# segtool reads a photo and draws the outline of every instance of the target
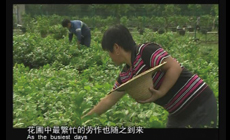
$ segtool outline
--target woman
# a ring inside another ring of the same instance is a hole
[[[119,75],[113,88],[114,89],[118,87],[135,76],[143,72],[164,62],[168,62],[162,67],[162,69],[153,74],[153,80],[154,86],[149,88],[149,89],[152,94],[151,98],[144,101],[136,101],[140,103],[148,103],[153,102],[163,107],[169,112],[167,128],[183,128],[188,127],[197,128],[206,126],[211,127],[217,127],[217,103],[213,93],[209,86],[197,75],[192,73],[182,66],[180,64],[177,60],[173,58],[159,45],[155,43],[145,43],[138,46],[136,44],[127,28],[122,25],[116,25],[111,27],[103,34],[102,45],[103,50],[107,51],[113,62],[117,65],[126,64],[122,71]],[[90,115],[95,113],[99,115],[105,112],[113,106],[126,93],[116,91],[110,93],[105,97],[89,112],[85,115]]]

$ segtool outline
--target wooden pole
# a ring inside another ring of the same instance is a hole
[[[17,7],[17,20],[18,24],[22,24],[21,25],[23,24],[22,18],[22,15],[25,14],[25,4],[18,4]]]

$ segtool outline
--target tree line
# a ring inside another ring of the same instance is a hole
[[[112,16],[119,18],[118,19],[122,16],[144,16],[148,17],[153,16],[174,16],[178,15],[183,16],[195,16],[208,15],[217,16],[218,14],[218,4],[26,4],[25,9],[26,9],[26,13],[32,15],[32,16],[39,15],[51,15],[53,14],[69,16],[74,16],[78,15],[80,17],[89,16],[99,16],[103,17]]]

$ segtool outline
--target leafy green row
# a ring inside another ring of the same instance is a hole
[[[102,59],[101,50],[100,46],[96,45],[91,47],[92,48],[86,48],[84,45],[80,50],[77,48],[75,43],[71,44],[68,43],[67,39],[55,40],[50,36],[48,36],[45,38],[40,37],[38,34],[34,33],[26,33],[26,34],[15,36],[13,36],[13,62],[18,64],[22,63],[26,66],[30,67],[31,68],[38,68],[44,65],[48,64],[52,64],[54,63],[58,65],[65,65],[65,66],[70,64],[76,67],[76,69],[82,70],[85,69],[90,66],[90,65],[96,63],[94,64],[102,65]],[[97,50],[94,49],[96,48]]]
[[[61,25],[61,21],[66,18],[68,18],[72,20],[80,19],[84,22],[90,27],[97,28],[103,28],[105,24],[106,25],[109,26],[118,23],[118,22],[128,27],[138,27],[142,28],[147,27],[152,29],[154,27],[164,28],[168,26],[169,27],[175,27],[179,25],[182,26],[190,26],[194,27],[196,23],[196,18],[198,17],[192,16],[170,15],[173,13],[168,12],[166,16],[165,17],[159,16],[153,16],[149,17],[141,16],[125,16],[119,15],[119,18],[115,16],[109,16],[105,18],[100,16],[86,16],[82,17],[76,16],[62,16],[54,14],[55,15],[43,15],[35,16],[33,17],[27,14],[24,15],[23,18],[24,23],[28,23],[24,25],[28,31],[32,32],[35,30],[33,29],[38,30],[43,32],[47,32],[49,31],[49,27],[55,25]],[[205,27],[212,27],[214,17],[210,15],[201,15],[201,17],[200,26]]]
[[[63,67],[58,70],[48,64],[39,69],[30,69],[22,64],[15,64],[14,68],[13,95],[13,127],[27,127],[31,125],[53,126],[58,125],[66,125],[70,126],[89,125],[93,126],[98,125],[104,126],[109,125],[125,126],[138,125],[146,127],[163,127],[164,125],[167,113],[165,112],[154,104],[149,104],[141,105],[137,103],[131,98],[128,95],[121,99],[121,101],[103,115],[102,116],[89,119],[89,118],[82,120],[80,117],[90,109],[111,90],[113,82],[108,75],[115,76],[119,70],[114,69],[112,74],[108,71],[102,71],[101,68],[95,67],[86,70],[80,75],[78,71],[67,66]],[[92,73],[92,81],[89,81],[87,75],[88,72]],[[163,112],[164,115],[156,112]],[[158,120],[157,116],[161,116]],[[95,69],[98,71],[94,73]],[[157,126],[154,125],[156,122]]]
[[[45,65],[42,69],[30,69],[22,64],[15,64],[14,68],[13,105],[13,109],[14,127],[27,127],[30,125],[44,125],[42,126],[51,125],[76,125],[80,123],[81,110],[78,109],[83,108],[82,101],[82,96],[84,95],[76,83],[75,84],[76,79],[79,79],[79,75],[77,70],[65,68],[61,68],[59,71],[53,70],[55,69],[49,67],[49,65]],[[70,120],[76,120],[75,122]]]

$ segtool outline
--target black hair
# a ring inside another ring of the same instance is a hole
[[[70,20],[69,19],[65,19],[62,21],[62,25],[63,27],[67,27],[68,25],[69,22],[70,24]]]
[[[122,47],[125,51],[132,51],[132,50],[135,44],[136,45],[135,41],[134,41],[132,36],[128,29],[123,25],[119,24],[112,26],[105,31],[102,40],[102,48],[103,50],[113,52],[113,47],[115,43]]]

